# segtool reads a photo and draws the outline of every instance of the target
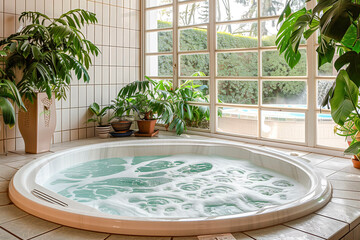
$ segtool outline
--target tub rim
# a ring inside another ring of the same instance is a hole
[[[332,192],[331,186],[323,174],[316,170],[299,157],[290,156],[270,149],[222,140],[172,139],[158,139],[138,140],[130,140],[98,143],[70,148],[39,158],[27,164],[18,171],[11,180],[9,188],[9,197],[18,207],[31,214],[47,220],[68,226],[88,230],[118,234],[164,236],[183,236],[209,234],[228,232],[245,231],[271,226],[305,216],[321,208],[330,200]],[[282,205],[273,206],[250,212],[230,215],[212,217],[178,218],[125,217],[107,214],[96,211],[92,211],[86,206],[49,191],[59,199],[72,203],[72,206],[79,206],[83,209],[65,208],[40,200],[30,192],[26,185],[30,184],[27,178],[32,174],[36,173],[45,165],[59,156],[73,152],[79,152],[89,149],[120,146],[148,145],[150,143],[157,145],[165,144],[175,146],[180,144],[187,145],[197,144],[204,146],[209,146],[213,145],[243,148],[252,152],[275,157],[299,168],[306,173],[311,182],[311,186],[306,195],[298,199]]]

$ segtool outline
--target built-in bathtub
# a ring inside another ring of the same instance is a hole
[[[110,142],[78,147],[40,158],[26,165],[17,172],[11,182],[9,189],[10,199],[20,208],[29,213],[44,219],[64,225],[82,229],[111,233],[134,235],[165,236],[177,236],[198,235],[251,230],[278,224],[302,217],[315,211],[324,206],[329,200],[331,196],[331,187],[325,177],[302,159],[257,147],[253,147],[225,141],[219,141],[215,142],[202,140],[180,139],[154,140],[145,140]],[[183,154],[185,153],[208,155],[219,155],[234,158],[246,159],[256,165],[282,174],[295,180],[305,187],[306,192],[297,199],[282,205],[265,207],[257,211],[223,216],[198,217],[194,218],[138,217],[120,216],[104,213],[93,208],[67,198],[49,190],[42,185],[56,173],[80,163],[96,160],[122,156],[142,156]]]

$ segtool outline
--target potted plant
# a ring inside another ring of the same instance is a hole
[[[118,97],[124,99],[128,99],[129,103],[132,109],[137,113],[138,117],[137,123],[139,129],[139,133],[146,134],[150,136],[155,133],[155,126],[158,119],[162,119],[163,121],[168,122],[170,118],[172,118],[173,114],[171,106],[169,102],[160,98],[158,98],[159,94],[167,94],[166,92],[156,91],[154,88],[156,82],[147,77],[145,78],[148,80],[142,81],[136,81],[127,85],[119,91]]]
[[[133,122],[133,118],[130,114],[131,112],[134,108],[133,106],[127,98],[122,98],[124,97],[118,95],[116,99],[112,101],[112,105],[110,107],[113,111],[113,115],[110,120],[111,125],[115,132],[125,133],[125,132],[129,131],[130,128]]]
[[[330,106],[332,119],[338,125],[335,130],[338,135],[345,136],[350,143],[349,148],[345,150],[345,154],[351,154],[355,156],[353,160],[355,168],[359,164],[360,148],[360,140],[358,136],[360,129],[359,118],[360,120],[358,100],[360,83],[360,68],[359,64],[360,56],[360,44],[359,40],[360,32],[360,6],[357,2],[336,0],[332,1],[318,1],[314,9],[308,9],[304,8],[292,13],[291,9],[292,0],[289,0],[279,19],[281,26],[277,35],[276,43],[280,54],[284,53],[285,59],[289,66],[293,68],[299,61],[301,56],[300,51],[298,51],[300,43],[303,37],[307,39],[315,33],[318,33],[318,40],[319,46],[316,50],[318,54],[318,66],[319,68],[326,63],[332,63],[336,52],[339,56],[333,65],[338,72],[336,80],[323,100],[322,107],[326,106]]]
[[[89,111],[93,114],[92,118],[88,119],[88,122],[93,122],[97,123],[96,130],[96,134],[101,138],[107,138],[109,135],[110,129],[111,127],[109,123],[108,122],[104,123],[104,118],[108,111],[110,107],[109,106],[103,107],[105,108],[100,109],[100,106],[95,102],[89,106]]]
[[[24,12],[19,16],[19,21],[26,24],[19,32],[15,33],[0,41],[0,48],[8,54],[5,60],[5,72],[9,79],[16,83],[28,111],[19,111],[19,129],[25,142],[25,151],[29,153],[37,153],[47,151],[50,149],[51,138],[55,129],[56,122],[55,99],[66,99],[66,92],[69,87],[74,72],[77,79],[83,78],[86,83],[90,80],[87,71],[91,63],[91,59],[90,55],[98,55],[99,51],[97,47],[88,40],[86,38],[80,30],[87,24],[92,24],[97,22],[95,14],[81,9],[75,9],[63,14],[58,18],[51,18],[39,12]]]

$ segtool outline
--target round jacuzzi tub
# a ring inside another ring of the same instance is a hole
[[[212,141],[181,139],[168,139],[166,140],[136,140],[95,144],[71,149],[40,158],[26,165],[17,172],[11,182],[9,189],[10,198],[18,207],[35,216],[64,225],[82,229],[121,234],[159,236],[180,236],[209,234],[252,230],[278,224],[304,216],[319,209],[327,203],[331,196],[331,188],[326,178],[301,159],[265,149],[223,141]]]

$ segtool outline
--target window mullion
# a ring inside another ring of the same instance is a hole
[[[216,107],[217,97],[217,83],[215,78],[216,72],[216,4],[215,0],[209,0],[209,29],[208,34],[210,35],[208,39],[209,39],[208,44],[209,42],[210,72],[210,108],[210,129],[211,133],[215,133],[217,128],[217,111]]]
[[[179,71],[178,56],[178,1],[174,0],[173,3],[173,85],[174,89],[178,87],[179,83],[178,82]]]
[[[306,132],[305,134],[307,145],[311,147],[315,147],[316,145],[317,133],[316,129],[317,125],[316,123],[317,119],[316,114],[316,85],[316,70],[317,72],[316,65],[317,67],[316,60],[316,38],[314,33],[307,41],[307,55],[308,77],[308,111],[306,115],[306,124],[305,128]],[[307,7],[312,9],[317,4],[312,1],[307,3]]]

